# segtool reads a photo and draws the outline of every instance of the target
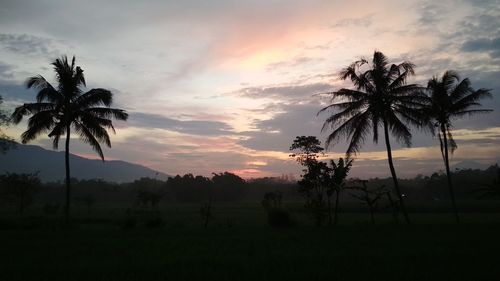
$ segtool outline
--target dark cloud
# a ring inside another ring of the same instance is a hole
[[[461,48],[463,51],[472,52],[488,52],[493,57],[500,57],[500,37],[495,37],[497,38],[482,38],[474,39],[467,41],[463,43]]]
[[[42,55],[46,56],[48,55],[53,56],[58,54],[55,48],[54,43],[52,39],[40,37],[28,34],[15,34],[11,33],[7,34],[3,33],[0,33],[0,46],[7,51],[24,55]]]
[[[6,102],[12,102],[20,103],[33,101],[35,96],[33,90],[28,89],[23,85],[19,83],[0,79],[0,93],[3,97]]]
[[[334,88],[331,84],[318,82],[320,83],[316,83],[301,85],[286,85],[254,87],[249,87],[243,88],[235,92],[235,94],[242,97],[255,98],[266,98],[280,100],[302,100],[305,98],[310,98],[314,95],[330,91]]]
[[[229,135],[234,134],[232,131],[232,127],[225,123],[218,121],[196,120],[179,120],[162,116],[163,115],[145,113],[135,112],[136,113],[131,113],[128,121],[128,125],[136,127],[147,128],[156,128],[169,130],[187,134],[216,136],[219,135]]]
[[[325,120],[332,112],[327,112],[317,115],[318,111],[325,106],[316,102],[309,103],[281,104],[277,110],[277,105],[273,105],[273,110],[281,112],[274,115],[273,118],[265,120],[257,120],[252,124],[257,131],[242,132],[241,134],[247,137],[239,141],[239,144],[248,148],[258,150],[268,150],[285,152],[289,151],[289,148],[296,136],[305,135],[317,136],[324,143],[328,134],[332,132],[329,127],[324,132],[320,132]],[[430,135],[414,128],[410,128],[413,134],[412,147],[422,147],[436,145],[438,144],[438,140]],[[380,136],[378,145],[372,142],[372,135],[370,134],[363,146],[362,151],[384,151],[385,147],[382,136]],[[333,143],[328,150],[338,153],[344,153],[348,147],[348,140],[342,139],[337,143]],[[392,146],[395,150],[406,146],[397,143],[395,139],[391,137]]]
[[[256,150],[288,151],[291,144],[294,138],[299,135],[314,135],[319,136],[322,122],[321,118],[316,117],[317,112],[322,108],[318,103],[308,103],[306,104],[281,104],[281,108],[284,112],[276,114],[273,118],[266,120],[260,120],[256,121],[252,124],[258,131],[244,132],[241,134],[248,137],[238,143],[244,146]]]
[[[9,80],[13,78],[13,71],[15,67],[12,65],[4,63],[0,61],[0,79],[9,79]]]
[[[500,80],[498,79],[500,76],[500,71],[464,71],[462,75],[463,78],[467,77],[470,79],[472,87],[475,89],[483,88],[490,89],[492,94],[492,98],[487,98],[479,101],[482,106],[476,108],[489,109],[493,110],[492,112],[470,116],[466,116],[457,120],[454,120],[454,128],[462,128],[474,130],[479,130],[484,128],[500,126],[499,119],[500,121]]]

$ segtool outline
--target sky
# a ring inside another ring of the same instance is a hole
[[[230,171],[246,178],[300,173],[300,167],[289,156],[289,147],[297,135],[314,135],[324,142],[328,132],[321,132],[321,127],[328,114],[316,114],[331,101],[324,93],[352,85],[338,78],[339,71],[361,57],[370,58],[375,50],[382,51],[393,64],[408,60],[417,65],[416,74],[409,82],[425,84],[431,78],[451,69],[472,80],[472,87],[492,89],[493,98],[482,101],[484,108],[493,109],[492,113],[454,121],[454,135],[459,146],[452,158],[452,163],[473,162],[486,165],[500,162],[500,0],[436,1],[351,1],[299,0],[234,1],[224,0],[202,1],[138,1],[0,0],[0,94],[4,99],[3,109],[8,111],[20,104],[34,101],[35,93],[24,86],[26,78],[40,74],[55,84],[51,62],[62,55],[76,56],[76,62],[85,72],[88,88],[106,88],[114,93],[113,107],[127,110],[130,115],[128,122],[116,122],[117,133],[112,136],[112,148],[104,150],[106,158],[138,163],[171,175],[190,173],[209,176],[212,172]],[[393,154],[399,176],[408,177],[444,170],[437,138],[414,129],[412,148],[395,144]],[[367,141],[356,157],[352,175],[365,178],[389,176],[385,146]],[[75,139],[71,144],[72,153],[91,158],[98,158],[90,147]],[[328,148],[328,157],[342,157],[348,145],[342,141]],[[26,128],[26,122],[6,129],[7,134],[17,139]],[[51,149],[51,143],[46,135],[31,143]]]

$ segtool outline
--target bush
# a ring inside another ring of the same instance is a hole
[[[268,224],[273,227],[287,227],[292,225],[293,223],[290,215],[288,211],[282,208],[267,208]]]

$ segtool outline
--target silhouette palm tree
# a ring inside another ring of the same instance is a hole
[[[26,83],[27,88],[33,88],[38,90],[35,103],[26,103],[16,108],[11,117],[13,122],[17,124],[26,116],[31,115],[28,121],[28,129],[21,135],[22,143],[26,143],[37,138],[40,134],[49,132],[48,136],[52,138],[54,150],[58,148],[60,137],[66,133],[65,154],[66,186],[66,195],[65,218],[69,220],[70,206],[70,181],[69,148],[71,129],[75,131],[83,142],[90,144],[104,162],[104,156],[100,144],[104,143],[111,148],[110,138],[107,131],[109,129],[115,132],[111,119],[127,120],[128,114],[123,110],[111,108],[112,100],[112,92],[99,88],[84,93],[81,88],[86,86],[83,71],[79,66],[75,66],[75,56],[69,65],[67,57],[63,56],[52,63],[55,71],[58,84],[56,89],[40,75],[29,78]]]
[[[348,158],[340,158],[336,164],[334,160],[330,160],[330,169],[331,173],[329,181],[330,185],[327,191],[328,196],[329,216],[329,222],[332,223],[330,198],[335,192],[335,202],[333,222],[336,225],[338,222],[338,216],[340,200],[340,194],[346,187],[346,179],[351,168],[353,160]]]
[[[428,81],[427,90],[429,98],[428,105],[425,110],[425,115],[430,118],[434,129],[438,130],[438,135],[440,143],[441,151],[446,170],[449,190],[456,222],[460,221],[456,204],[449,165],[449,152],[453,153],[457,146],[453,138],[451,129],[452,125],[451,120],[467,115],[489,112],[492,110],[482,109],[476,109],[475,107],[480,106],[479,100],[486,97],[491,97],[490,90],[482,88],[478,90],[472,89],[468,78],[461,80],[458,74],[453,71],[448,71],[443,74],[441,79],[435,77]]]
[[[326,146],[339,141],[343,136],[350,142],[346,153],[348,156],[359,151],[370,131],[373,131],[373,141],[377,144],[379,135],[379,127],[382,126],[384,134],[390,171],[406,222],[410,222],[404,203],[393,162],[391,146],[389,136],[390,132],[399,141],[410,147],[412,135],[408,125],[415,125],[419,127],[424,125],[421,109],[425,105],[426,97],[419,85],[406,83],[407,78],[414,74],[414,64],[408,61],[398,64],[389,65],[387,57],[379,51],[375,51],[371,65],[365,58],[357,61],[341,71],[340,76],[342,80],[350,79],[356,89],[349,89],[343,88],[335,92],[331,92],[333,104],[322,109],[318,114],[326,110],[338,110],[326,119],[322,131],[329,129],[334,131],[327,137]]]

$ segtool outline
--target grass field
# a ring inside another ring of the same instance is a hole
[[[215,206],[215,218],[205,230],[198,214],[199,205],[173,205],[164,207],[161,212],[165,225],[157,228],[147,228],[141,217],[135,228],[123,229],[124,211],[120,206],[97,206],[89,215],[83,210],[76,210],[73,227],[61,227],[58,217],[36,216],[36,211],[21,218],[4,214],[0,221],[0,280],[290,280],[496,280],[500,274],[499,260],[500,248],[500,213],[492,211],[477,213],[470,212],[463,214],[464,224],[455,225],[450,214],[438,212],[411,213],[414,225],[393,225],[389,214],[377,215],[377,225],[370,225],[368,214],[355,209],[341,215],[341,224],[335,227],[314,227],[298,205],[290,209],[298,225],[291,227],[278,229],[267,226],[264,210],[256,204]]]

